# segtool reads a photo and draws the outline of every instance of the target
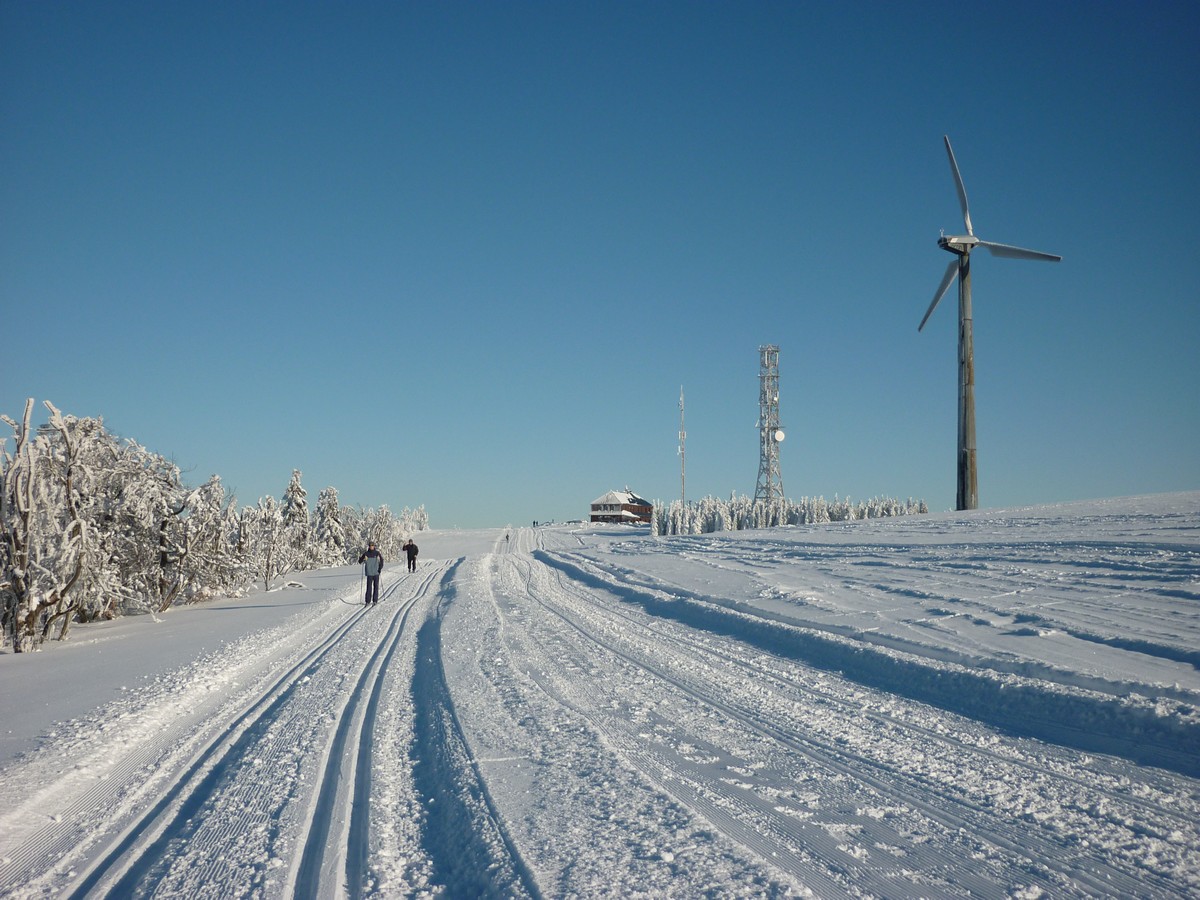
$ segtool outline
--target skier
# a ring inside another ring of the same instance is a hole
[[[359,557],[359,563],[365,564],[366,586],[366,596],[363,605],[374,605],[378,603],[379,585],[379,580],[383,567],[384,560],[382,555],[376,548],[375,541],[370,541],[367,550]]]
[[[410,538],[403,547],[406,554],[409,572],[416,572],[416,560],[418,553],[418,547]]]

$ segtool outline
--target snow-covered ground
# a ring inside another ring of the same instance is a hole
[[[288,587],[142,619],[75,628],[70,641],[31,655],[0,654],[0,897],[647,896],[1197,896],[1200,876],[1200,492],[1097,502],[655,540],[627,529],[588,527],[422,533],[419,571],[388,566],[379,607],[361,608],[357,567],[294,575]]]

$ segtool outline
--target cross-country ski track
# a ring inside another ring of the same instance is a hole
[[[467,553],[436,553],[455,533],[425,537],[417,573],[385,568],[379,605],[363,608],[357,568],[296,574],[289,592],[251,594],[244,604],[301,598],[274,626],[250,631],[80,718],[62,723],[0,769],[0,897],[561,897],[628,896],[1004,897],[1185,896],[1200,889],[1200,783],[1196,778],[1196,673],[1185,643],[1128,631],[1121,612],[1105,612],[1102,581],[1179,608],[1143,606],[1144,617],[1196,626],[1197,548],[1174,533],[1097,547],[1092,558],[1042,542],[1021,561],[995,549],[986,593],[961,572],[963,548],[925,540],[902,553],[882,526],[841,543],[795,535],[777,546],[695,538],[655,540],[562,527],[477,533]],[[1056,590],[1038,614],[1045,639],[1050,615],[1089,622],[1090,644],[1113,657],[1104,670],[996,653],[996,667],[969,666],[961,637],[914,654],[913,614],[855,635],[812,612],[744,602],[767,583],[777,593],[804,565],[813,584],[845,566],[836,590],[891,596],[934,610],[952,594],[973,607],[972,642],[981,642],[980,624],[1014,612],[1031,622],[1033,594]],[[1179,677],[1161,688],[1175,714],[1152,724],[1112,686],[1133,652],[1147,657],[1143,668],[1175,667]],[[991,715],[981,707],[987,678],[1005,695]],[[1064,608],[1074,564],[1081,601]],[[1105,637],[1113,621],[1133,650]],[[1154,576],[1144,566],[1157,559],[1169,568]]]

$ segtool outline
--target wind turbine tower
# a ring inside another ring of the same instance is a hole
[[[778,367],[779,347],[772,345],[764,345],[759,347],[760,359],[760,412],[758,424],[760,432],[760,458],[758,476],[754,500],[771,501],[784,500],[779,455],[779,446],[786,436],[780,423],[779,406],[779,372]]]
[[[966,235],[941,235],[938,246],[958,257],[951,261],[918,330],[922,330],[932,313],[957,276],[959,287],[958,392],[958,444],[956,510],[970,510],[978,508],[974,388],[973,339],[970,269],[970,253],[976,247],[986,247],[992,255],[1004,258],[1055,261],[1061,260],[1061,256],[982,240],[974,235],[965,188],[947,135],[943,137],[956,187],[966,230]]]

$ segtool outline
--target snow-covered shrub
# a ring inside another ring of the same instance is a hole
[[[732,495],[727,501],[709,497],[686,504],[677,500],[664,507],[661,502],[655,502],[651,518],[651,535],[696,534],[733,530],[759,529],[793,525],[819,524],[889,516],[928,513],[928,508],[924,501],[901,501],[891,498],[876,498],[865,502],[853,503],[849,498],[827,501],[822,497],[794,500],[756,501],[744,496]]]

